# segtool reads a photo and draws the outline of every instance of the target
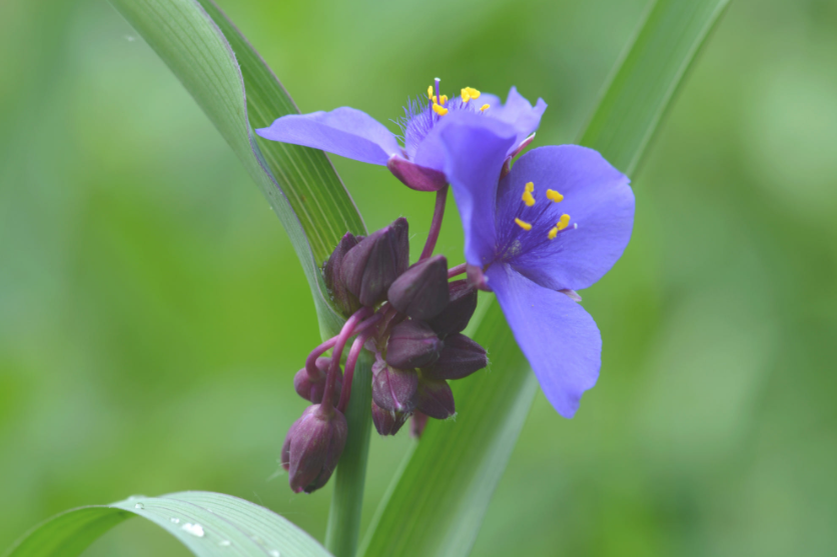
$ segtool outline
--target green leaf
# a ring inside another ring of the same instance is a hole
[[[36,527],[7,552],[3,557],[73,557],[78,555],[97,539],[116,525],[138,515],[156,524],[174,536],[198,557],[235,556],[329,557],[329,553],[306,533],[287,520],[269,510],[244,500],[228,495],[205,492],[183,492],[156,497],[137,496],[106,506],[92,506],[71,510],[58,515]]]
[[[580,144],[598,149],[614,166],[629,174],[633,172],[689,69],[714,26],[729,4],[729,0],[661,0],[652,4],[634,42],[627,48],[603,92],[599,103],[580,140]]]
[[[377,512],[363,545],[361,555],[375,557],[383,555],[416,556],[461,556],[469,553],[475,541],[489,501],[507,463],[536,391],[535,380],[507,325],[498,304],[492,303],[476,329],[474,339],[487,348],[491,359],[491,370],[454,383],[454,392],[459,412],[455,424],[430,421],[421,440],[406,461]],[[579,143],[599,150],[616,166],[630,172],[635,168],[690,65],[727,4],[729,0],[660,0],[652,5],[635,39],[618,65]]]
[[[365,235],[365,226],[352,200],[325,154],[319,150],[263,140],[254,135],[252,127],[265,127],[281,115],[300,113],[290,97],[264,61],[223,13],[211,0],[110,0],[113,4],[165,62],[192,95],[232,148],[261,189],[284,226],[301,262],[312,291],[323,338],[335,336],[345,321],[334,309],[326,290],[319,268],[346,232]],[[356,367],[353,383],[353,394],[346,412],[350,433],[335,477],[335,489],[327,535],[327,545],[341,555],[352,555],[357,546],[371,423],[370,405],[371,359],[364,356]]]
[[[265,126],[280,116],[299,112],[284,88],[256,52],[211,0],[110,0],[115,7],[142,36],[184,85],[226,140],[264,194],[285,228],[301,262],[314,296],[323,336],[331,336],[339,330],[343,320],[334,310],[318,268],[348,230],[359,235],[365,233],[364,224],[352,200],[325,154],[318,150],[261,140],[253,132],[253,127]]]

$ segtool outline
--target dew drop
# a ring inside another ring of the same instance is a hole
[[[227,547],[231,545],[231,542],[228,540],[222,540],[218,542],[219,547],[220,546]]]
[[[281,557],[281,555],[279,551],[277,550],[271,550],[268,554],[272,557]]]
[[[203,537],[205,534],[203,527],[198,524],[185,523],[181,528],[188,533],[193,535],[197,537]]]
[[[171,522],[175,524],[179,524],[181,519],[172,517],[170,520],[171,520]]]
[[[136,503],[134,508],[136,509],[140,509],[141,510],[145,508],[143,503]]]

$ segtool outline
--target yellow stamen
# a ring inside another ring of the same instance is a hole
[[[558,227],[554,227],[549,231],[548,236],[549,240],[553,240],[557,235],[559,231]]]
[[[562,214],[559,221],[556,226],[556,227],[559,231],[565,229],[569,225],[570,217],[568,214]]]
[[[533,182],[529,182],[525,184],[525,191],[528,192],[534,192],[534,186]]]
[[[563,200],[564,196],[558,192],[554,190],[550,189],[548,189],[546,193],[546,197],[550,200],[557,203]]]
[[[432,106],[433,110],[437,115],[442,116],[446,115],[448,113],[448,109],[434,103]]]
[[[522,219],[516,218],[515,219],[515,223],[521,227],[523,229],[527,231],[531,230],[532,226],[531,224],[521,220]]]
[[[490,106],[489,104],[485,104],[481,106],[479,110],[481,111],[479,112],[483,112],[489,108],[490,108]]]
[[[433,85],[429,85],[431,86],[428,86],[427,94],[428,98],[432,100],[434,97],[433,89]]]
[[[530,191],[529,192],[528,190],[523,193],[522,198],[525,204],[529,207],[533,206],[535,203],[535,199]]]
[[[467,89],[468,88],[464,88],[462,89],[461,90],[461,98],[464,103],[467,103],[471,98],[471,97]]]
[[[466,87],[463,91],[467,92],[468,96],[472,99],[477,99],[480,97],[481,93],[480,91],[474,88],[470,87]]]

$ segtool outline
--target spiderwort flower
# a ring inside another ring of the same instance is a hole
[[[363,162],[385,166],[407,186],[420,191],[437,191],[443,189],[450,180],[445,175],[445,150],[440,137],[440,124],[461,114],[467,114],[506,124],[514,131],[514,138],[504,155],[509,158],[528,144],[547,106],[540,98],[534,107],[512,87],[504,104],[495,96],[467,87],[461,89],[460,94],[451,98],[440,94],[438,77],[428,89],[426,100],[422,97],[408,103],[404,110],[404,116],[397,121],[402,133],[403,145],[399,145],[398,138],[383,125],[362,111],[344,106],[327,113],[321,111],[303,115],[288,115],[275,120],[270,127],[255,130],[257,134],[267,139],[311,147]]]
[[[634,200],[628,178],[610,165],[600,154],[592,149],[571,145],[541,147],[524,154],[507,173],[504,169],[509,151],[517,140],[516,129],[503,122],[490,122],[473,114],[441,129],[440,138],[446,153],[445,173],[449,177],[461,216],[465,234],[465,255],[471,282],[493,289],[517,341],[529,361],[549,402],[565,417],[573,417],[583,392],[595,385],[600,367],[601,338],[594,320],[577,302],[575,291],[591,286],[615,264],[627,245],[633,228]]]

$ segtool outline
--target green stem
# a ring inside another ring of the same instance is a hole
[[[348,424],[348,439],[335,474],[335,485],[326,533],[325,546],[335,557],[355,557],[359,540],[361,515],[371,430],[371,368],[373,357],[370,353],[364,350],[356,366],[352,383],[352,395],[346,411],[346,417]]]

